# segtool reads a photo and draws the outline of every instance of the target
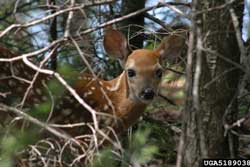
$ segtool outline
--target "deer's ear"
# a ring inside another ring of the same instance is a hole
[[[103,42],[104,48],[107,54],[111,57],[119,60],[122,67],[124,67],[124,65],[130,52],[130,49],[129,49],[126,37],[119,31],[113,29],[109,29],[105,31],[104,38]]]
[[[182,49],[184,46],[185,42],[185,38],[183,36],[171,35],[166,37],[162,40],[162,41],[160,45],[156,50],[156,53],[157,51],[161,58],[162,59],[167,59],[171,61],[175,60],[176,59],[180,56]]]

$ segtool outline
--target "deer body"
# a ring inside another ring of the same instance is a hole
[[[78,94],[81,95],[83,99],[87,102],[98,112],[103,112],[107,113],[116,117],[118,121],[122,123],[122,127],[127,129],[130,126],[135,123],[136,120],[140,117],[146,106],[144,103],[132,100],[126,97],[127,95],[126,82],[125,73],[122,73],[121,75],[114,79],[110,81],[99,80],[100,85],[98,85],[96,81],[91,77],[85,77],[86,75],[82,74],[84,79],[77,82],[75,88]],[[107,100],[104,95],[102,95],[101,89],[102,87],[108,98]],[[89,82],[84,81],[86,80],[90,80]],[[83,85],[83,82],[88,83]]]
[[[131,52],[127,44],[126,38],[119,32],[115,30],[108,30],[104,37],[104,47],[106,51],[111,57],[119,59],[124,70],[119,76],[112,80],[106,81],[92,77],[92,75],[84,73],[79,75],[78,78],[73,87],[81,98],[89,104],[94,109],[99,113],[104,113],[109,115],[115,119],[108,120],[108,124],[113,124],[116,131],[119,132],[125,130],[135,123],[142,114],[146,107],[158,93],[158,87],[161,80],[162,72],[161,61],[166,57],[171,54],[171,56],[178,56],[184,43],[184,39],[176,35],[164,40],[158,48],[154,50],[140,49],[136,50],[129,54]],[[70,123],[86,121],[91,121],[91,118],[80,104],[76,101],[72,95],[65,94],[60,104],[56,104],[56,108],[50,121],[53,123]],[[38,90],[42,90],[41,85],[43,84],[36,84],[38,87],[33,87],[30,100],[32,104],[35,99],[43,97]],[[41,79],[38,78],[36,82],[41,83],[41,80],[46,81],[45,77],[41,74]],[[12,89],[17,88],[16,85],[11,88],[11,84],[7,80],[7,85]],[[0,80],[0,84],[4,84],[4,80]],[[82,132],[77,130],[77,135]],[[0,67],[4,70],[6,70],[6,67]],[[103,117],[104,121],[106,121],[107,117]],[[22,89],[24,92],[26,89]]]

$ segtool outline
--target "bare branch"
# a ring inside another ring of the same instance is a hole
[[[25,92],[25,94],[20,104],[21,108],[22,108],[25,102],[25,99],[26,101],[28,95],[32,88],[39,74],[39,71],[36,71],[36,72],[29,86]],[[53,55],[56,50],[58,46],[59,45],[56,45],[45,59],[42,61],[41,62],[39,66],[39,70],[42,70],[41,69],[47,61],[51,56],[52,55]]]
[[[71,34],[70,33],[70,29],[71,23],[73,16],[74,12],[72,11],[70,11],[66,22],[66,26],[64,36],[66,38],[70,36]],[[75,2],[75,0],[71,0],[70,4],[71,2],[71,6],[74,6]]]
[[[202,48],[202,50],[209,53],[214,55],[227,62],[233,65],[242,71],[246,73],[246,70],[242,65],[235,62],[222,55],[215,51],[208,48]]]
[[[41,69],[27,59],[27,56],[22,56],[24,63],[33,69],[40,72],[41,73],[54,76],[72,95],[79,103],[91,113],[95,128],[96,129],[98,129],[98,124],[96,116],[96,111],[85,102],[76,92],[61,76],[59,73],[46,69]]]
[[[113,24],[116,23],[120,22],[124,20],[140,14],[151,10],[166,6],[166,4],[170,5],[172,5],[170,6],[175,5],[190,6],[190,3],[161,3],[161,2],[156,5],[150,6],[152,7],[147,7],[143,9],[138,10],[136,11],[123,16],[109,21],[101,24],[95,27],[84,31],[80,33],[80,35],[84,35],[88,33],[92,32],[96,30]]]
[[[10,58],[0,58],[0,62],[11,62],[23,59],[24,57],[28,57],[26,58],[31,57],[37,55],[38,55],[45,52],[54,47],[58,44],[60,44],[66,40],[64,38],[60,38],[62,39],[59,39],[55,41],[54,41],[49,45],[45,47],[40,49],[33,52],[28,53],[20,55],[21,56],[18,56]]]
[[[111,3],[115,0],[106,0],[104,1],[100,1],[92,3],[78,5],[78,6],[68,8],[60,10],[59,11],[47,16],[40,19],[35,20],[30,22],[28,22],[24,24],[13,24],[4,30],[5,31],[0,32],[0,38],[7,34],[10,31],[16,28],[25,28],[38,24],[55,17],[56,16],[60,15],[64,13],[72,11],[79,10],[83,8],[89,7],[95,5],[99,5],[104,4]]]
[[[71,137],[69,135],[62,132],[58,132],[58,130],[53,128],[31,116],[20,110],[16,108],[8,106],[4,104],[0,103],[0,109],[5,112],[9,112],[10,111],[18,115],[19,116],[20,116],[32,123],[47,130],[49,132],[58,137],[66,140],[70,140],[76,142],[74,143],[80,144]]]

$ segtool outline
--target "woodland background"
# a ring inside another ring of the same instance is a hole
[[[112,167],[119,166],[147,167],[160,166],[179,166],[196,167],[205,158],[250,158],[250,68],[250,0],[244,0],[192,0],[176,0],[170,1],[152,0],[17,0],[0,0],[0,44],[21,56],[25,54],[31,54],[34,62],[40,63],[42,59],[51,53],[49,60],[45,63],[46,68],[58,72],[69,82],[74,72],[81,72],[86,70],[86,65],[72,41],[76,41],[92,69],[100,78],[111,79],[118,75],[122,70],[118,62],[108,57],[102,46],[103,35],[106,27],[111,26],[122,31],[129,40],[130,47],[134,49],[143,48],[154,49],[163,37],[176,32],[182,32],[188,35],[185,48],[181,57],[168,60],[165,64],[165,72],[161,86],[161,91],[164,96],[173,101],[174,105],[169,103],[166,99],[159,97],[148,107],[142,118],[135,126],[130,128],[122,141],[122,151],[114,151],[111,147],[95,152],[89,152],[94,155],[88,166]],[[61,156],[62,149],[52,142],[43,140],[39,134],[46,124],[46,118],[49,114],[51,107],[49,101],[40,104],[31,111],[20,113],[9,122],[1,121],[0,136],[0,167],[13,166],[15,157],[21,154],[23,150],[28,149],[34,157],[39,157],[40,161],[37,166],[48,166],[52,160],[59,162],[60,158],[53,159],[46,154],[54,147],[58,150],[57,154],[65,159],[68,166],[80,166],[76,159],[80,157],[73,157]],[[12,125],[15,120],[24,118],[32,122],[36,128],[26,129],[16,129]],[[7,110],[16,114],[16,109],[23,109],[9,103],[7,106],[0,101],[0,112]],[[64,87],[51,82],[51,88],[55,94],[61,91]],[[0,85],[0,100],[8,96],[3,85]],[[0,54],[0,66],[5,63]],[[38,148],[46,146],[46,150],[40,152]],[[32,117],[36,121],[31,121]]]

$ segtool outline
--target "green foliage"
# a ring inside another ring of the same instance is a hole
[[[250,108],[249,101],[248,103],[246,99],[245,101],[240,104],[239,107],[239,118],[242,117],[243,117],[247,114],[250,113]]]
[[[139,128],[135,131],[124,150],[121,157],[114,154],[110,148],[105,149],[97,153],[94,161],[91,167],[98,167],[135,166],[136,164],[145,165],[149,163],[154,159],[160,158],[162,159],[171,160],[175,158],[173,135],[168,125],[164,124],[164,125],[154,122],[142,121]],[[78,53],[73,45],[64,44],[58,49],[57,56],[57,62],[58,66],[57,71],[66,79],[67,83],[73,84],[77,78],[79,71],[85,67]],[[21,150],[23,150],[28,143],[32,143],[31,139],[36,140],[34,137],[34,133],[24,133],[20,131],[17,131],[1,139],[0,147],[0,166],[6,167],[11,166],[11,160],[14,155]],[[37,37],[36,33],[28,34],[21,29],[12,34],[12,32],[0,39],[7,47],[14,51],[18,51],[19,53],[23,53],[42,47],[32,41],[33,37]],[[121,73],[121,68],[118,61],[101,57],[101,58],[86,56],[94,70],[98,72],[98,76],[110,79],[117,76]],[[48,100],[35,105],[27,113],[39,119],[46,119],[51,110],[52,102],[47,90],[43,90],[43,96],[46,96]],[[64,86],[56,80],[53,79],[48,82],[48,88],[56,104],[64,96],[65,90]],[[0,7],[0,17],[10,11],[10,13],[4,21],[0,25],[0,31],[3,30],[16,21],[12,14],[15,1],[12,3],[6,3],[5,7]],[[21,12],[25,15],[36,11],[29,10],[32,9],[36,9],[39,5],[44,6],[44,1],[37,0],[30,2],[33,5],[27,5],[30,9],[22,8],[18,9],[18,12]],[[150,106],[147,111],[148,112],[154,111],[156,109],[163,109],[169,104],[158,102]],[[148,40],[145,48],[150,49],[156,48],[160,42],[155,40],[155,36]],[[70,157],[70,151],[62,155],[64,162],[70,162],[74,157]],[[65,27],[58,24],[58,38],[61,38],[64,33],[59,31]],[[36,62],[44,57],[42,54],[34,58]],[[173,76],[166,76],[165,80],[169,81],[175,78]],[[137,3],[129,3],[135,6],[145,2],[133,1]],[[63,2],[56,0],[55,4],[60,6]],[[65,16],[57,16],[58,22]],[[91,36],[91,40],[99,37],[99,35],[95,36]],[[93,9],[93,17],[96,17],[96,11]],[[45,22],[44,24],[48,25],[52,22]],[[100,51],[99,45],[96,51]],[[71,63],[74,67],[66,64]],[[23,4],[19,3],[18,8]],[[47,42],[51,42],[50,38]],[[96,66],[92,65],[96,62]],[[100,55],[96,52],[95,55]],[[101,69],[104,71],[97,71]],[[45,41],[41,38],[40,40]]]
[[[5,45],[7,48],[11,48],[12,51],[21,51],[19,50],[25,51],[29,49],[30,49],[30,47],[31,37],[26,35],[26,33],[22,30],[18,31],[17,30],[14,34],[10,33],[0,38],[0,43],[1,45]],[[0,23],[1,21],[0,27],[0,31],[2,31],[4,30],[12,24],[14,24],[16,21],[15,17],[13,17],[13,5],[14,7],[16,2],[11,0],[11,1],[4,3],[4,5],[0,5]],[[22,9],[23,11],[27,10],[28,6],[22,5]]]
[[[55,97],[60,96],[64,93],[64,88],[57,80],[53,79],[48,82],[48,87],[51,92]]]
[[[158,148],[154,145],[148,143],[148,138],[150,133],[150,129],[146,128],[148,129],[140,130],[139,130],[132,136],[132,140],[129,143],[129,147],[127,151],[127,155],[129,160],[133,162],[136,161],[136,163],[143,164],[147,163],[148,162],[152,159],[153,155],[158,152]]]
[[[143,47],[150,50],[154,50],[155,49],[160,45],[160,41],[158,36],[152,36],[154,35],[150,36],[150,39],[147,39],[146,43],[147,44]]]
[[[163,80],[167,82],[172,81],[176,78],[176,74],[172,73],[168,73],[170,74],[164,75]]]
[[[49,101],[45,101],[47,102],[43,102],[39,104],[34,105],[31,109],[29,113],[32,116],[39,119],[46,119],[49,114],[51,110],[51,102]]]
[[[148,44],[144,47],[147,49],[154,50],[156,47],[157,46],[161,43],[160,42],[156,42],[153,40],[148,40],[147,43]]]
[[[37,140],[37,136],[35,135],[34,131],[28,131],[12,130],[10,133],[5,136],[1,138],[0,145],[0,166],[3,167],[12,167],[13,165],[12,163],[13,159],[12,159],[16,154],[22,150],[27,147],[27,145],[32,143]]]
[[[158,152],[158,147],[155,145],[149,142],[149,136],[151,132],[149,127],[148,129],[138,129],[132,136],[131,140],[129,140],[129,142],[128,147],[124,148],[124,149],[120,158],[115,154],[114,154],[110,148],[105,149],[98,153],[96,155],[94,162],[91,166],[92,167],[117,167],[119,166],[126,167],[130,164],[134,165],[137,164],[143,165],[148,163]]]
[[[77,71],[76,68],[68,64],[64,63],[59,63],[58,66],[57,70],[62,76],[63,74],[64,79],[66,79],[68,83],[72,83],[71,84],[77,79],[77,75],[78,75],[80,71]]]
[[[151,130],[150,137],[149,139],[152,144],[156,145],[159,149],[157,153],[155,154],[156,158],[163,159],[169,162],[175,161],[176,155],[175,149],[176,145],[174,137],[175,134],[174,133],[170,128],[171,124],[160,122],[154,121],[156,122],[150,121],[146,121],[142,124],[147,128],[150,128]],[[179,125],[174,125],[177,126],[181,126]]]
[[[94,160],[92,165],[89,166],[91,167],[116,167],[118,163],[119,162],[115,160],[114,157],[114,156],[111,149],[106,149],[104,150],[103,150],[100,152],[96,154],[95,159],[96,160]]]

